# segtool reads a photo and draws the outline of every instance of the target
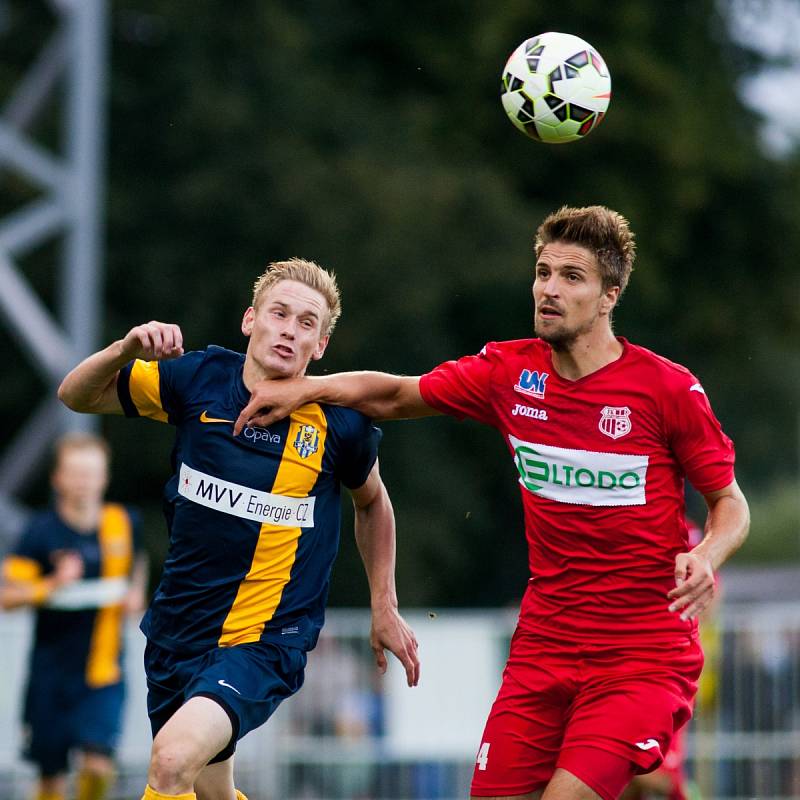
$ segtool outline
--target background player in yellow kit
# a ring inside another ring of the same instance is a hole
[[[125,611],[137,612],[143,608],[147,569],[143,555],[136,555],[139,538],[138,514],[125,507],[103,501],[109,477],[109,449],[105,440],[91,434],[76,433],[63,436],[57,444],[51,481],[54,494],[53,509],[36,514],[4,562],[0,602],[7,609],[29,605],[36,609],[35,629],[24,709],[25,757],[36,765],[39,774],[36,800],[61,800],[66,796],[69,756],[78,753],[77,800],[101,800],[108,795],[114,776],[113,757],[121,727],[124,687],[121,660]]]

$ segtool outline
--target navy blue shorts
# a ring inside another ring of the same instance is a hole
[[[148,641],[145,651],[145,668],[148,686],[148,712],[154,737],[172,715],[191,697],[206,696],[217,702],[227,713],[232,723],[233,733],[230,743],[208,763],[214,763],[226,760],[234,753],[237,741],[267,721],[279,704],[302,686],[307,655],[302,649],[280,646],[267,641],[214,649],[198,656],[177,654]]]
[[[120,734],[125,690],[122,682],[99,688],[90,688],[81,680],[52,671],[45,675],[34,670],[31,674],[27,690],[23,716],[26,742],[23,752],[25,758],[37,765],[42,776],[53,776],[67,771],[70,751],[75,750],[98,753],[112,757]]]

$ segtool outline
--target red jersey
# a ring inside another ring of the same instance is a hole
[[[684,476],[701,494],[721,489],[733,482],[734,449],[731,441],[722,431],[699,381],[685,368],[620,338],[624,351],[619,359],[574,382],[560,377],[553,367],[550,346],[538,338],[487,344],[480,354],[444,363],[420,379],[420,391],[426,404],[444,413],[492,425],[502,433],[519,475],[531,576],[521,609],[520,628],[540,635],[614,644],[627,635],[653,642],[696,634],[696,624],[668,611],[667,593],[674,587],[674,558],[689,549],[684,514]]]

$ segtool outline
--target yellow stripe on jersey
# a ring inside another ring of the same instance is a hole
[[[132,366],[129,379],[129,390],[131,399],[141,417],[146,417],[163,422],[167,422],[167,414],[163,409],[160,393],[160,379],[159,364],[156,360],[147,362],[137,359]]]
[[[223,625],[219,646],[229,646],[259,641],[266,624],[274,615],[290,577],[302,529],[264,523],[261,527],[250,569],[239,587],[236,598]],[[302,407],[292,414],[282,457],[271,492],[290,497],[307,497],[318,479],[324,454],[327,429],[327,421],[320,405],[310,404]]]
[[[119,661],[125,610],[120,602],[115,604],[98,609],[92,634],[86,669],[86,681],[89,686],[96,688],[117,682],[121,677]],[[132,528],[130,519],[123,507],[115,504],[107,504],[103,509],[98,534],[101,557],[101,578],[118,578],[128,576],[131,570],[133,555]]]
[[[15,555],[10,555],[3,562],[2,570],[3,576],[6,580],[14,582],[32,582],[41,577],[42,572],[40,564],[33,559]]]

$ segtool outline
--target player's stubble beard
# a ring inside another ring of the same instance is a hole
[[[550,345],[553,351],[561,353],[569,352],[580,337],[591,332],[603,317],[598,307],[595,312],[595,316],[574,328],[570,328],[564,325],[555,330],[546,331],[546,326],[537,324],[537,318],[535,313],[534,320],[534,334]]]
[[[569,352],[580,336],[591,331],[597,320],[593,319],[576,328],[569,328],[563,327],[557,330],[548,331],[543,329],[534,322],[534,331],[537,336],[550,345],[553,350],[557,352]]]

